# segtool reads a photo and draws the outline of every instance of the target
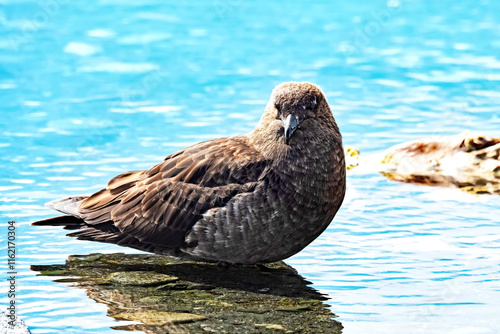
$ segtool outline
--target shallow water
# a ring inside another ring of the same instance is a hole
[[[291,3],[287,7],[262,1],[246,2],[239,0],[193,1],[183,4],[150,0],[135,4],[117,0],[101,0],[92,4],[57,1],[0,0],[0,189],[2,291],[8,290],[5,281],[7,220],[17,221],[19,314],[34,333],[118,333],[109,327],[119,323],[106,315],[106,307],[89,299],[83,291],[54,282],[29,270],[29,265],[59,263],[72,254],[127,251],[120,247],[72,240],[59,228],[34,228],[28,223],[54,214],[42,205],[52,199],[97,191],[113,176],[123,171],[147,168],[178,149],[198,141],[250,131],[257,122],[274,85],[289,80],[311,81],[320,85],[326,93],[346,144],[360,149],[362,155],[375,153],[403,141],[430,136],[455,134],[467,128],[488,135],[499,135],[500,121],[498,110],[500,78],[500,3],[492,1],[370,1]],[[345,327],[345,333],[499,333],[498,311],[500,307],[500,198],[493,196],[478,197],[455,190],[394,183],[377,174],[354,169],[348,175],[348,193],[343,206],[326,232],[308,248],[286,261],[331,298],[328,302]],[[7,302],[6,293],[1,293],[2,303]]]

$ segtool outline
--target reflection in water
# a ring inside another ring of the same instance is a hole
[[[296,270],[282,262],[269,264],[265,267],[247,266],[233,266],[225,269],[210,263],[184,261],[173,257],[142,254],[94,254],[69,257],[65,264],[47,265],[33,265],[30,269],[40,272],[42,276],[58,276],[55,282],[70,282],[86,290],[90,298],[109,307],[108,315],[118,320],[129,320],[137,322],[112,327],[119,330],[139,330],[149,333],[191,333],[206,332],[229,333],[257,331],[263,333],[279,330],[290,330],[305,333],[341,333],[342,325],[331,318],[336,316],[330,312],[322,301],[327,299],[307,284],[311,284],[297,274]]]

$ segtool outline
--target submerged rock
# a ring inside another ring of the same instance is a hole
[[[500,194],[500,139],[472,134],[466,131],[458,135],[434,139],[413,141],[394,146],[385,151],[382,161],[381,173],[390,179],[403,182],[437,186],[454,186],[471,193],[480,194]]]
[[[199,315],[187,313],[164,312],[152,311],[145,312],[131,312],[127,313],[115,314],[113,317],[117,319],[122,319],[127,320],[138,321],[148,325],[159,325],[180,324],[193,322],[198,321],[206,320],[207,318]]]
[[[43,275],[61,275],[55,282],[73,282],[77,287],[86,289],[89,297],[109,306],[108,315],[119,320],[133,320],[141,324],[114,327],[115,329],[132,331],[137,330],[149,333],[320,333],[341,333],[342,326],[340,322],[333,320],[335,316],[323,302],[326,298],[315,290],[291,267],[282,262],[268,264],[264,267],[248,266],[232,266],[228,268],[222,268],[212,263],[186,261],[166,256],[143,254],[132,255],[118,254],[90,254],[92,255],[71,256],[64,265],[32,266],[32,270],[38,271]]]
[[[126,285],[137,286],[156,286],[177,281],[179,279],[174,276],[159,274],[153,271],[133,271],[131,272],[114,272],[109,275],[106,279],[110,281],[110,283],[126,286]]]

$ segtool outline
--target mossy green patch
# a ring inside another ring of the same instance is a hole
[[[112,273],[105,278],[111,282],[111,283],[125,286],[129,285],[136,286],[155,286],[173,282],[177,281],[178,277],[158,273],[151,271],[131,271],[129,272],[116,272]]]

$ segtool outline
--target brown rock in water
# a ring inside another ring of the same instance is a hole
[[[397,145],[384,152],[382,174],[393,180],[404,182],[438,186],[454,186],[475,194],[500,194],[500,139],[472,134],[466,131],[456,136],[444,137],[436,139],[413,141]]]
[[[128,172],[113,178],[106,188],[88,197],[73,197],[51,202],[48,206],[69,215],[33,223],[37,225],[61,225],[68,229],[83,229],[69,235],[81,239],[112,243],[152,252],[208,261],[249,264],[270,262],[287,258],[300,251],[320,235],[333,219],[343,200],[345,191],[345,164],[341,136],[326,99],[321,90],[314,83],[282,83],[274,89],[269,102],[260,121],[250,134],[207,141],[191,146],[169,156],[161,163],[147,170]]]
[[[72,283],[74,287],[85,289],[90,298],[108,306],[108,315],[118,320],[133,320],[141,323],[130,325],[117,322],[115,329],[151,333],[275,333],[340,334],[342,330],[341,322],[331,319],[336,317],[323,302],[326,298],[311,287],[309,282],[305,280],[291,267],[282,262],[269,263],[264,267],[237,265],[225,269],[213,263],[193,262],[167,256],[148,254],[93,254],[71,256],[65,264],[45,265],[32,265],[31,270],[40,271],[40,275],[53,277],[55,282]],[[174,278],[176,283],[167,283]]]

